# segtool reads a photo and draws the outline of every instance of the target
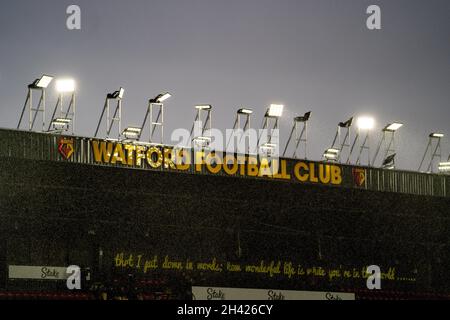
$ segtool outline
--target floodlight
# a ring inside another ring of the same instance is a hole
[[[65,118],[56,118],[58,119],[54,119],[53,122],[54,123],[67,124],[71,122],[71,119]]]
[[[260,147],[267,148],[274,148],[278,145],[277,144],[271,143],[266,143],[264,144]]]
[[[53,76],[43,75],[36,85],[38,87],[43,88],[47,88],[49,84],[50,84],[53,79]]]
[[[123,98],[125,90],[124,88],[120,87],[119,92],[118,98],[121,99]]]
[[[71,123],[71,119],[67,118],[55,118],[51,123],[56,130],[66,130],[67,126]]]
[[[432,133],[428,136],[434,138],[440,138],[444,137],[444,134],[440,133]]]
[[[124,88],[120,87],[120,89],[111,93],[107,94],[107,99],[119,99],[119,100],[123,98],[125,90]]]
[[[292,129],[284,149],[283,153],[283,157],[285,156],[293,137],[294,139],[294,147],[295,145],[293,156],[295,158],[297,158],[297,153],[302,142],[304,146],[304,159],[307,159],[307,133],[308,121],[311,115],[311,111],[307,111],[303,116],[299,116],[295,117]],[[298,128],[301,127],[301,131],[300,128]]]
[[[261,130],[257,140],[257,146],[261,148],[260,142],[261,136],[262,138],[263,132],[267,135],[267,140],[269,143],[273,140],[272,139],[273,132],[276,132],[278,129],[278,122],[283,112],[284,105],[278,104],[271,104],[267,110],[264,117],[262,130]],[[272,125],[269,123],[273,122],[273,128],[272,129],[270,128]]]
[[[194,140],[195,143],[202,146],[206,146],[210,144],[212,139],[211,137],[201,136],[197,137]]]
[[[196,105],[195,108],[199,110],[211,110],[212,108],[212,106],[210,105]]]
[[[68,131],[70,127],[72,135],[74,133],[75,121],[75,81],[72,79],[58,79],[55,86],[57,91],[59,92],[59,96],[53,111],[52,117],[53,121],[58,118],[70,119],[71,125],[66,121],[62,121],[66,123],[66,127],[65,130]],[[70,98],[65,109],[64,105],[64,93],[70,93]],[[59,121],[50,123],[47,130],[50,131],[52,126],[59,125],[62,123]]]
[[[382,167],[387,166],[391,164],[395,161],[395,158],[396,154],[391,154],[393,155],[390,155],[383,160]]]
[[[324,153],[324,157],[329,160],[336,160],[340,151],[340,150],[333,148],[328,148]]]
[[[236,112],[239,114],[244,114],[249,115],[253,113],[253,111],[249,109],[241,108],[243,109],[240,109]]]
[[[17,129],[19,129],[21,125],[23,117],[27,108],[29,109],[29,130],[31,131],[33,128],[38,114],[42,112],[42,130],[45,130],[45,94],[45,90],[54,78],[48,75],[43,74],[40,78],[36,79],[30,84],[28,86],[28,91],[24,106],[21,113]],[[33,106],[33,90],[37,90],[41,92],[41,97],[37,106],[38,107]]]
[[[266,143],[260,146],[260,147],[263,152],[266,152],[267,155],[272,155],[276,149],[277,145],[278,144],[270,143]]]
[[[159,96],[159,99],[158,97],[157,102],[162,102],[166,100],[171,97],[171,94],[167,92]]]
[[[324,153],[324,157],[328,160],[336,160],[338,155],[336,154]]]
[[[448,172],[450,172],[450,162],[441,162],[438,167],[439,171]]]
[[[429,134],[429,140],[423,156],[419,166],[418,171],[421,171],[423,163],[424,163],[426,156],[427,158],[427,153],[429,153],[430,159],[430,161],[426,170],[426,172],[433,172],[433,165],[435,158],[442,162],[441,157],[442,150],[441,147],[441,140],[444,136],[444,134],[435,132]]]
[[[171,94],[167,92],[163,93],[162,93],[156,96],[155,98],[151,99],[150,100],[151,103],[161,103],[171,97]]]
[[[326,150],[327,153],[331,153],[335,154],[339,153],[339,149],[331,148],[330,148]]]
[[[129,127],[125,129],[124,132],[128,132],[139,133],[141,132],[141,128],[137,127]]]
[[[357,124],[359,129],[364,130],[369,130],[373,129],[375,122],[373,118],[369,117],[359,117],[357,120]]]
[[[266,116],[271,117],[281,117],[283,111],[284,105],[275,104],[271,104],[267,112],[266,111]]]
[[[53,77],[48,75],[44,75],[40,78],[35,80],[29,87],[32,88],[39,88],[46,89],[53,79]]]
[[[302,116],[295,117],[294,120],[297,122],[305,122],[309,120],[311,113],[312,112],[308,112],[306,113]]]
[[[337,125],[342,128],[347,128],[351,127],[353,121],[353,117],[348,120],[344,122],[341,122]]]
[[[212,140],[212,138],[210,137],[202,136],[198,136],[200,137],[196,137],[195,140],[208,141]]]
[[[57,91],[62,93],[65,92],[74,92],[75,90],[75,81],[72,79],[61,79],[56,81],[56,89]]]
[[[141,128],[135,127],[127,127],[123,132],[122,134],[128,139],[131,138],[136,138],[140,135],[141,131]]]
[[[401,123],[393,122],[395,123],[389,124],[383,129],[383,131],[387,131],[394,132],[396,131],[404,125]]]

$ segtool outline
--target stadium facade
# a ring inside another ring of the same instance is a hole
[[[100,293],[138,298],[192,298],[192,288],[205,288],[212,298],[223,298],[226,288],[267,290],[268,298],[282,298],[282,292],[319,292],[350,293],[357,299],[380,298],[450,297],[450,176],[292,159],[279,159],[277,173],[270,171],[262,159],[245,156],[242,164],[237,156],[227,158],[227,165],[212,164],[210,156],[185,149],[176,162],[172,147],[129,144],[89,138],[0,129],[0,290],[3,297],[60,297],[76,294],[66,288],[64,271],[67,266],[78,265],[82,271],[82,289],[79,297],[92,297]],[[382,271],[381,290],[368,290],[366,286],[368,265],[378,265]]]

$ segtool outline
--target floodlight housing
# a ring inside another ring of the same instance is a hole
[[[206,104],[204,105],[196,105],[195,108],[201,110],[211,110],[212,108],[212,106],[210,105],[206,105]]]
[[[271,143],[266,143],[262,145],[261,148],[273,149],[274,148],[278,145],[277,144]]]
[[[107,96],[108,99],[119,99],[119,100],[123,98],[125,90],[124,88],[120,87],[120,89],[116,91],[112,92],[114,93],[109,93]]]
[[[283,112],[284,106],[285,105],[277,104],[271,104],[266,113],[266,117],[281,117]]]
[[[340,150],[338,149],[332,148],[330,148],[326,150],[327,153],[331,153],[338,154]]]
[[[56,81],[56,90],[61,93],[68,92],[74,92],[75,90],[75,81],[72,79],[60,79]]]
[[[141,132],[141,128],[135,127],[128,127],[121,133],[127,138],[137,138]]]
[[[294,120],[297,122],[307,122],[309,120],[311,113],[311,111],[307,112],[302,116],[295,117]]]
[[[364,117],[359,117],[357,120],[357,125],[359,129],[364,130],[369,130],[373,129],[375,124],[375,120],[371,117],[370,117],[362,116]]]
[[[172,96],[169,92],[165,92],[158,95],[155,98],[151,99],[150,98],[150,103],[161,103],[168,99]]]
[[[141,128],[135,127],[129,127],[125,129],[124,132],[128,132],[139,133],[141,132]]]
[[[337,158],[337,154],[324,153],[324,157],[328,160],[336,160]]]
[[[440,138],[444,137],[444,134],[440,133],[432,133],[428,136],[434,138]]]
[[[450,162],[441,162],[438,167],[439,171],[444,172],[450,172]]]
[[[71,119],[67,118],[56,118],[58,119],[54,119],[53,122],[54,123],[62,123],[67,124],[71,122]]]
[[[52,119],[51,125],[53,125],[57,130],[61,130],[65,128],[71,123],[71,119],[67,118],[57,118],[53,120]]]
[[[208,141],[212,140],[212,138],[210,137],[202,136],[198,136],[200,137],[196,137],[195,140]]]
[[[342,128],[347,128],[351,127],[351,126],[353,122],[353,117],[350,118],[350,119],[344,122],[341,122],[337,125]]]
[[[124,88],[120,87],[119,92],[118,98],[121,99],[123,98],[125,90]]]
[[[236,112],[239,114],[244,114],[249,115],[253,113],[253,111],[249,109],[243,108],[240,109]]]
[[[394,154],[387,156],[383,161],[382,166],[387,166],[393,163],[395,159],[396,154],[394,152]]]
[[[209,145],[212,139],[211,137],[202,136],[198,136],[200,137],[197,137],[193,139],[195,143],[200,144],[198,145],[204,146]]]
[[[394,132],[401,128],[404,125],[401,123],[396,122],[389,124],[382,130],[385,131]]]
[[[330,148],[326,150],[323,155],[328,160],[336,160],[340,151],[340,150],[334,148]]]
[[[39,88],[40,89],[46,89],[53,79],[53,77],[48,75],[43,75],[41,78],[37,79],[31,84],[28,86],[31,88],[35,88],[35,89]]]

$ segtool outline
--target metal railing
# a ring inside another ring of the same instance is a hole
[[[95,162],[91,145],[91,141],[96,139],[84,137],[78,137],[62,136],[51,134],[5,129],[0,129],[0,157],[36,160],[54,161],[120,167],[124,167],[120,164],[100,164]],[[347,183],[342,184],[342,187],[353,187],[357,188],[383,192],[389,192],[429,196],[450,197],[450,176],[446,175],[415,172],[411,171],[391,170],[368,167],[336,164],[342,168],[343,176],[347,178]],[[64,159],[58,151],[59,140],[64,137],[73,139],[74,153],[69,159]],[[361,168],[365,169],[365,183],[361,186],[355,186],[350,182],[354,168]],[[133,166],[135,168],[149,170],[164,170],[162,166],[160,169],[153,169],[145,166],[144,161],[139,167]],[[285,159],[288,163],[288,167],[292,168],[296,162],[302,160]],[[193,168],[186,172],[197,173]],[[324,162],[315,162],[319,164]]]

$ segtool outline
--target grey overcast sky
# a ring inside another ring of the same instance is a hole
[[[253,124],[260,125],[265,109],[272,102],[284,103],[286,107],[281,123],[282,146],[286,140],[294,117],[310,110],[314,113],[310,123],[310,158],[319,159],[324,149],[330,146],[338,122],[355,115],[367,114],[377,118],[377,133],[387,122],[400,121],[406,123],[399,133],[398,164],[400,168],[416,170],[426,145],[428,133],[439,130],[450,137],[450,0],[444,0],[225,0],[85,0],[2,0],[0,14],[0,127],[12,128],[16,126],[26,93],[26,85],[44,73],[62,77],[73,77],[77,82],[77,135],[92,136],[99,117],[106,93],[122,86],[126,88],[123,113],[123,126],[139,124],[145,112],[147,99],[164,90],[170,91],[174,96],[166,105],[166,137],[176,128],[190,128],[194,117],[194,104],[209,103],[214,106],[213,126],[220,129],[232,128],[236,109],[241,105],[255,109]],[[382,14],[382,30],[371,31],[366,28],[366,8],[372,4],[380,5]],[[66,9],[71,3],[81,6],[81,31],[71,31],[66,28]],[[57,100],[53,89],[48,92],[48,110]],[[443,139],[444,157],[450,153],[449,139]]]

